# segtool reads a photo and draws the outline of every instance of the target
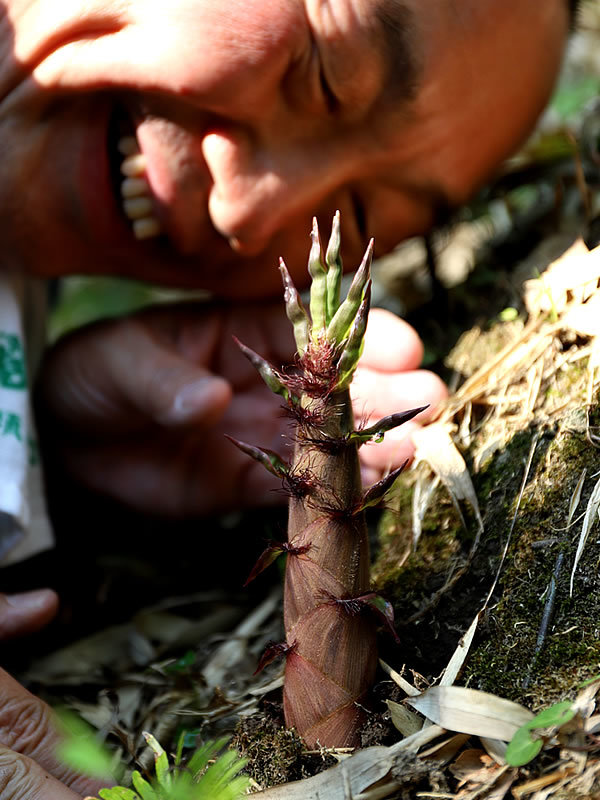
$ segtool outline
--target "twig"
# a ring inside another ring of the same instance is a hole
[[[554,614],[555,600],[558,580],[564,559],[564,554],[561,550],[556,559],[554,569],[550,581],[548,593],[541,620],[533,658],[522,685],[524,689],[528,688],[530,684],[532,671],[536,665],[537,660],[546,640],[547,631]]]

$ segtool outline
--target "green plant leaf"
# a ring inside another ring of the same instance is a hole
[[[499,320],[503,322],[507,322],[514,321],[518,319],[519,313],[517,309],[513,307],[507,307],[500,312],[498,316]]]
[[[184,655],[172,663],[168,664],[165,668],[165,672],[170,673],[184,672],[195,664],[197,655],[194,650],[188,650]]]
[[[521,726],[516,732],[508,745],[505,756],[507,763],[512,766],[522,766],[528,763],[536,757],[542,748],[543,742],[542,738],[537,739],[533,739],[530,730],[525,726]]]
[[[540,751],[543,745],[543,738],[533,737],[532,732],[548,728],[559,728],[571,720],[576,714],[571,701],[562,701],[543,710],[517,730],[507,748],[506,757],[507,763],[513,766],[521,766],[532,760]]]
[[[167,792],[171,789],[172,781],[169,769],[169,764],[167,754],[153,735],[148,732],[143,732],[143,735],[148,745],[154,753],[155,761],[155,769],[157,782],[160,788]]]
[[[113,759],[110,752],[96,737],[96,733],[93,728],[76,715],[65,709],[56,709],[55,713],[58,719],[59,727],[63,734],[63,738],[57,747],[56,752],[58,759],[75,770],[91,777],[105,779],[113,773]]]
[[[547,708],[538,713],[527,725],[530,730],[551,727],[560,727],[571,720],[575,716],[576,712],[573,708],[573,703],[570,701],[562,701]]]
[[[132,790],[121,786],[117,786],[115,787],[107,788],[100,790],[99,795],[102,800],[140,800],[139,796]]]
[[[132,774],[132,782],[135,788],[142,800],[159,800],[156,793],[149,782],[145,780],[139,772],[136,769]]]

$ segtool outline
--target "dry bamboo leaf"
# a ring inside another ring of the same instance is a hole
[[[570,782],[569,791],[575,796],[583,798],[589,796],[593,788],[597,778],[600,773],[600,761],[596,760],[588,766],[582,774]]]
[[[600,292],[597,291],[587,302],[570,309],[564,316],[562,321],[564,326],[583,336],[596,336],[600,335]]]
[[[573,519],[576,510],[580,502],[583,485],[586,474],[586,469],[584,468],[580,476],[570,501],[567,523],[567,528],[569,528]]]
[[[422,532],[422,523],[426,512],[431,504],[434,492],[439,484],[440,480],[437,475],[432,478],[430,474],[426,475],[420,474],[415,484],[412,500],[412,515],[413,529],[412,546],[415,551]]]
[[[600,478],[595,485],[587,505],[577,549],[572,569],[570,581],[570,597],[572,597],[573,591],[574,576],[591,528],[595,521],[600,507]]]
[[[448,425],[443,423],[434,423],[414,432],[413,439],[416,447],[415,460],[426,462],[439,477],[450,493],[453,500],[457,505],[459,500],[466,500],[472,508],[477,519],[480,530],[483,530],[483,524],[475,491],[465,462],[451,438]]]
[[[44,684],[58,683],[80,685],[84,682],[103,679],[103,668],[110,668],[117,672],[128,671],[133,665],[129,647],[134,626],[130,623],[110,627],[65,647],[37,660],[27,674],[27,679]]]
[[[491,762],[491,761],[482,750],[473,748],[463,751],[453,764],[448,768],[457,781],[458,788],[460,788],[469,782],[482,783],[490,776],[488,774],[490,767],[497,770],[497,766]]]
[[[467,656],[475,634],[481,612],[479,612],[473,620],[467,631],[461,639],[445,669],[440,682],[440,686],[449,686],[453,684],[459,675]]]
[[[419,731],[423,726],[422,719],[408,709],[403,705],[390,700],[385,700],[390,712],[392,722],[396,728],[403,736],[407,737]]]
[[[520,336],[504,348],[492,359],[469,378],[449,400],[442,419],[451,419],[467,402],[482,398],[488,398],[492,391],[502,389],[508,381],[512,385],[515,381],[515,376],[523,372],[549,348],[553,341],[552,328],[545,330],[541,333],[536,333],[536,329],[541,326],[541,318],[527,324]]]
[[[600,274],[600,259],[595,251],[590,252],[582,239],[578,238],[563,254],[550,265],[539,278],[524,282],[524,300],[528,312],[535,315],[541,312],[553,311],[560,314],[564,309],[571,298],[580,303],[584,302],[595,288]]]
[[[360,796],[388,776],[396,765],[401,764],[407,753],[414,753],[421,747],[439,736],[444,730],[436,726],[432,726],[425,731],[420,731],[390,747],[370,747],[359,751],[341,763],[315,776],[299,781],[273,787],[257,794],[268,800],[348,800],[348,790],[351,797]]]
[[[436,744],[426,750],[419,753],[419,758],[433,758],[438,766],[447,763],[452,760],[463,746],[470,738],[470,734],[453,734],[450,738]]]
[[[480,737],[481,742],[489,756],[499,765],[503,765],[506,763],[505,756],[508,744],[500,739],[493,739],[486,737]]]
[[[465,787],[455,796],[463,800],[475,800],[479,798],[488,800],[492,798],[499,800],[504,797],[515,778],[515,774],[509,771],[507,766],[499,766],[480,750],[466,750],[450,769],[458,781],[458,787]]]
[[[570,777],[567,769],[563,768],[553,772],[528,781],[512,789],[514,797],[518,800],[554,784],[558,784],[556,788],[563,785],[566,777]]]
[[[578,694],[573,703],[573,709],[584,719],[591,717],[595,709],[596,705],[595,699],[600,687],[600,678],[597,678],[582,689]]]
[[[482,791],[478,792],[472,796],[472,800],[503,800],[507,795],[509,790],[517,777],[515,771],[508,771],[508,767],[502,767],[507,771],[503,774],[499,774],[494,780],[493,786],[488,789],[488,786],[482,787]]]
[[[223,682],[226,674],[241,660],[246,651],[246,640],[262,626],[268,617],[281,606],[281,592],[279,588],[273,592],[244,620],[234,630],[227,641],[218,648],[203,669],[203,676],[208,687],[214,688]]]
[[[380,659],[379,662],[382,668],[399,687],[409,696],[418,696],[421,692],[400,675],[397,671],[390,667],[387,663]]]
[[[405,701],[418,710],[431,721],[449,730],[506,741],[510,741],[517,729],[533,718],[532,712],[516,703],[485,692],[464,687],[448,686],[433,686],[417,697],[409,698]]]

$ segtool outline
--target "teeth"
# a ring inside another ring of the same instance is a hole
[[[140,152],[140,150],[136,138],[133,136],[124,136],[119,139],[117,143],[117,148],[120,153],[125,156],[129,156]]]
[[[145,174],[146,162],[146,158],[142,153],[138,152],[127,156],[123,161],[121,165],[121,173],[127,177],[139,177]]]
[[[157,237],[163,231],[159,221],[152,212],[154,207],[149,186],[145,177],[146,159],[141,152],[135,136],[124,136],[117,143],[117,150],[125,157],[120,168],[121,173],[125,176],[121,185],[122,205],[125,214],[132,222],[133,233],[136,239],[141,240]]]
[[[138,197],[130,198],[123,201],[123,207],[127,216],[132,220],[150,216],[153,209],[153,204],[151,198],[147,196],[140,196]]]
[[[158,236],[161,232],[161,227],[159,222],[153,215],[148,217],[141,218],[133,221],[133,232],[136,239],[141,240]]]
[[[124,198],[138,197],[145,195],[151,195],[147,181],[143,178],[137,178],[125,178],[121,185],[121,193]]]

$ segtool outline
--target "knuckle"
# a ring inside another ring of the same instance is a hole
[[[32,695],[27,695],[7,699],[0,708],[0,740],[2,744],[16,751],[31,754],[36,752],[42,745],[51,728],[50,709],[42,702]]]
[[[34,774],[25,758],[19,754],[6,749],[0,748],[0,797],[4,800],[32,800],[36,797],[40,797],[40,780],[43,780],[42,776]]]

